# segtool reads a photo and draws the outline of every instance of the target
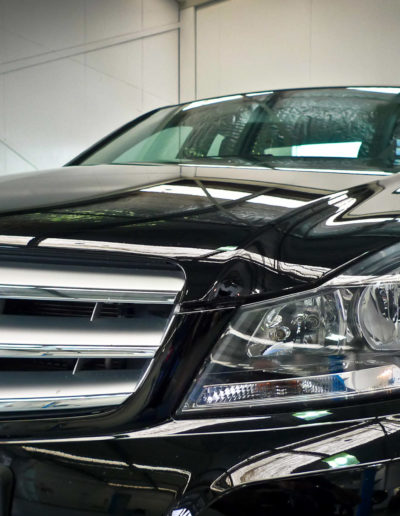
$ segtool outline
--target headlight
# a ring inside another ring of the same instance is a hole
[[[400,387],[400,287],[399,260],[393,260],[395,254],[399,258],[397,245],[394,253],[392,249],[368,259],[356,268],[312,291],[242,307],[218,342],[195,382],[183,406],[183,411],[267,405],[329,399],[341,400],[358,396],[367,396],[390,392]],[[381,275],[375,274],[378,265]]]

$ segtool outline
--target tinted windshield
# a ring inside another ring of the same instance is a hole
[[[231,162],[258,164],[295,163],[343,166],[348,167],[373,166],[394,167],[400,165],[400,88],[361,88],[331,88],[275,91],[251,94],[244,94],[193,102],[188,104],[161,109],[141,120],[109,140],[99,148],[72,163],[90,165],[106,163],[119,164],[142,162],[156,163]]]

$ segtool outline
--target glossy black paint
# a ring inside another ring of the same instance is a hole
[[[302,425],[296,429],[264,430],[250,433],[216,432],[212,428],[199,435],[143,439],[107,439],[91,442],[49,443],[42,444],[28,443],[17,446],[3,446],[2,458],[12,466],[16,480],[16,500],[13,514],[34,514],[39,507],[42,514],[76,514],[125,514],[161,514],[165,514],[174,506],[190,510],[191,514],[212,514],[210,507],[225,515],[268,514],[273,508],[287,514],[294,510],[306,515],[306,507],[314,514],[323,514],[328,500],[334,500],[338,507],[330,507],[328,514],[336,514],[339,507],[343,514],[371,513],[373,507],[377,514],[397,514],[393,510],[398,508],[399,462],[392,460],[398,452],[399,421],[383,418],[365,422],[322,425],[318,424]],[[226,469],[232,471],[245,462],[248,470],[245,488],[234,488],[221,492],[213,487],[225,473]],[[349,468],[332,469],[325,460],[335,456],[337,450],[343,450],[357,462]],[[374,474],[374,486],[365,487],[370,471]],[[270,466],[263,471],[259,467],[264,459]]]
[[[5,201],[0,219],[0,235],[31,237],[27,245],[2,244],[0,256],[5,259],[91,263],[177,266],[184,269],[187,281],[181,304],[150,373],[138,393],[118,409],[107,413],[48,418],[39,414],[33,419],[3,418],[0,424],[1,464],[12,469],[15,479],[14,515],[46,514],[125,514],[148,515],[167,514],[174,508],[188,509],[192,515],[224,515],[271,514],[271,510],[285,514],[396,514],[399,506],[400,400],[393,396],[342,406],[324,403],[275,409],[244,410],[209,414],[207,419],[178,416],[177,411],[197,371],[240,304],[315,286],[362,257],[400,241],[399,177],[393,176],[303,205],[295,210],[250,201],[266,195],[276,199],[313,200],[316,194],[292,185],[235,181],[233,169],[231,180],[176,177],[176,170],[157,167],[157,179],[145,178],[140,185],[130,185],[125,172],[102,186],[101,192],[90,189],[89,170],[96,187],[108,178],[89,168],[72,170],[72,177],[57,199],[42,198],[43,184],[37,187],[37,194]],[[140,253],[54,249],[46,246],[46,238],[59,237],[67,242],[79,240],[132,244]],[[161,184],[201,189],[246,191],[246,197],[216,203],[207,196],[142,191]],[[330,466],[327,460],[339,451],[356,458],[349,466]],[[56,190],[60,174],[36,177],[47,183],[47,191]],[[305,410],[325,410],[321,417],[307,421],[297,414]],[[231,480],[244,465],[247,469],[241,487]],[[1,190],[18,192],[18,177]],[[87,190],[73,189],[80,172]],[[148,247],[156,241],[159,249],[152,253]],[[168,172],[169,178],[162,182],[162,175]]]

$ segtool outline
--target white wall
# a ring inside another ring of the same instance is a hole
[[[178,67],[179,12],[175,0],[0,0],[0,173],[53,167],[61,165],[116,127],[155,107],[178,102]]]
[[[186,10],[182,31],[186,31],[186,40],[193,43],[194,50],[191,58],[181,55],[186,60],[181,63],[181,88],[186,98],[194,97],[198,98],[237,92],[301,86],[378,84],[400,85],[400,0],[228,0],[217,3]]]
[[[191,99],[236,92],[311,85],[374,84],[400,85],[400,0],[227,0],[185,9],[179,14],[177,0],[0,0],[0,173],[58,166],[121,124],[154,107]]]

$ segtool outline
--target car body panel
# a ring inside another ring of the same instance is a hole
[[[190,510],[185,514],[246,514],[243,504],[235,501],[242,489],[250,490],[252,501],[245,509],[256,514],[264,492],[273,497],[273,506],[288,512],[285,500],[290,499],[294,509],[303,507],[311,493],[322,490],[351,514],[364,505],[390,511],[397,503],[397,478],[400,444],[396,414],[400,409],[399,400],[389,399],[366,404],[296,406],[268,412],[264,409],[217,415],[211,419],[171,419],[189,386],[198,366],[204,359],[238,303],[273,296],[285,290],[309,288],[353,260],[398,241],[399,229],[396,196],[400,180],[394,176],[343,193],[333,194],[320,200],[307,200],[295,209],[286,208],[265,214],[253,203],[237,200],[222,211],[208,197],[169,192],[159,187],[142,195],[160,196],[158,201],[152,200],[145,216],[153,219],[143,230],[143,212],[138,221],[131,212],[111,221],[106,208],[130,195],[85,202],[77,230],[74,220],[61,221],[54,217],[63,211],[82,210],[82,201],[73,207],[40,207],[1,215],[0,222],[4,236],[31,236],[30,245],[2,245],[2,255],[46,256],[50,253],[76,253],[77,258],[86,254],[67,244],[106,242],[116,245],[133,245],[128,259],[166,259],[182,266],[188,279],[202,272],[181,306],[181,314],[176,316],[154,368],[139,393],[116,410],[102,415],[28,420],[4,420],[1,424],[3,464],[12,469],[16,482],[13,514],[130,514],[166,514],[173,510]],[[184,198],[168,224],[157,227],[160,217],[157,210],[166,194]],[[138,253],[134,246],[148,246],[151,232],[175,250],[171,253]],[[215,181],[196,183],[186,178],[171,184],[180,187],[215,189]],[[191,257],[185,249],[198,249],[199,239],[192,236],[205,224],[217,231],[205,230],[201,253]],[[339,454],[355,457],[353,465],[332,467],[326,460]],[[300,200],[297,188],[290,198],[288,184],[283,198],[281,190],[275,192],[275,198]],[[378,480],[365,496],[360,495],[372,473]],[[318,514],[325,502],[323,497],[314,501],[310,514]],[[307,422],[298,415],[308,411],[324,414]],[[255,194],[273,196],[256,185]],[[212,285],[219,287],[219,295],[208,292]],[[93,219],[100,211],[101,227]],[[176,232],[183,219],[185,231]],[[121,255],[114,250],[100,254]],[[50,244],[55,235],[59,246]],[[340,241],[341,253],[334,252]],[[226,250],[227,243],[238,248]],[[236,191],[230,182],[228,192]],[[170,180],[162,186],[171,188]]]
[[[22,186],[26,181],[25,176],[5,182],[3,192],[9,204],[5,203],[0,218],[0,239],[6,246],[23,241],[31,249],[40,248],[42,253],[47,248],[86,250],[90,247],[129,254],[130,259],[169,260],[185,268],[188,284],[184,301],[192,302],[240,295],[240,299],[256,294],[271,294],[283,289],[301,286],[321,278],[363,253],[372,251],[396,241],[397,235],[396,209],[398,184],[397,176],[391,176],[353,189],[351,195],[346,192],[335,194],[318,201],[319,195],[290,184],[281,187],[248,179],[245,184],[236,181],[237,169],[230,169],[230,182],[225,169],[223,182],[217,175],[207,180],[180,175],[178,166],[138,166],[138,178],[134,166],[115,167],[118,173],[114,184],[113,167],[95,167],[76,167],[47,172],[31,176],[32,188],[26,193]],[[81,175],[85,188],[74,187]],[[337,238],[341,238],[341,252],[337,254]],[[71,171],[72,178],[64,178]],[[318,253],[313,252],[318,244]]]
[[[398,514],[400,510],[400,400],[393,391],[369,400],[318,401],[280,406],[218,410],[203,416],[180,414],[181,403],[203,363],[239,306],[317,287],[358,261],[400,241],[400,178],[385,169],[290,168],[232,164],[229,159],[213,163],[104,165],[78,166],[77,162],[60,169],[2,178],[0,183],[2,203],[0,210],[0,260],[41,263],[132,264],[142,267],[177,267],[184,272],[186,284],[151,368],[139,390],[118,408],[95,414],[53,415],[39,413],[34,417],[3,415],[0,420],[0,491],[6,503],[13,493],[12,507],[3,509],[14,516],[115,514],[142,516],[247,516],[251,514],[346,515]]]

